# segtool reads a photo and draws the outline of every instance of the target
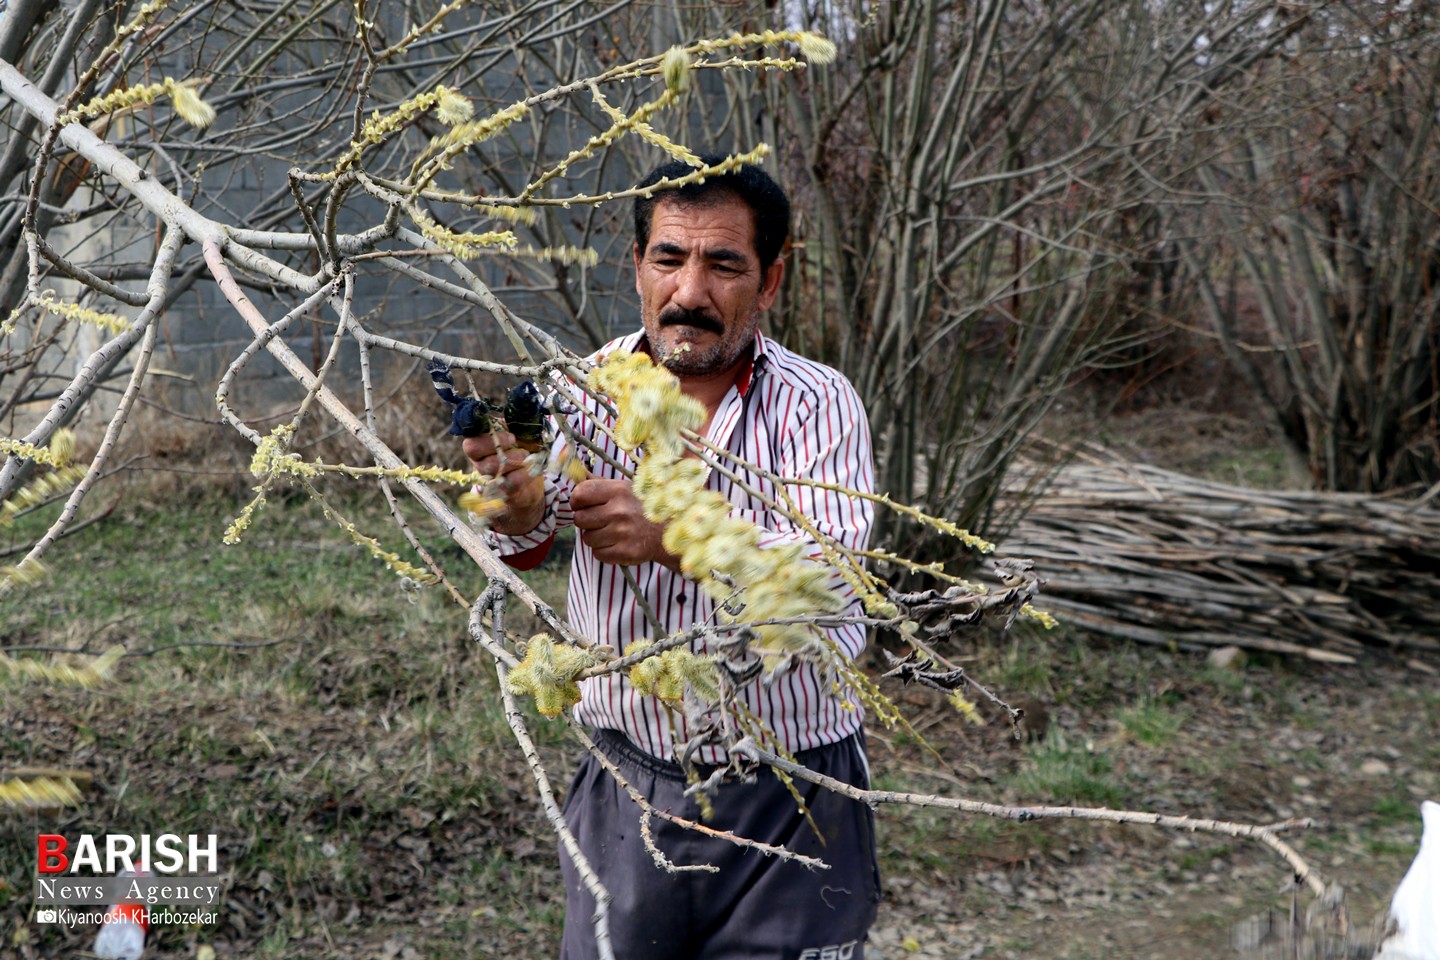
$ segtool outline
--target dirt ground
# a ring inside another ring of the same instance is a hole
[[[1126,790],[1127,807],[1261,823],[1296,817],[1313,818],[1314,827],[1289,838],[1324,880],[1341,884],[1360,940],[1385,906],[1419,844],[1419,801],[1440,796],[1440,689],[1435,677],[1377,662],[1341,672],[1255,664],[1228,676],[1207,672],[1195,657],[1158,652],[1112,651],[1102,657],[1151,659],[1144,687],[1159,694],[1184,720],[1174,736],[1160,744],[1143,742],[1098,704],[1058,706],[1046,734],[1090,742],[1112,758],[1112,774]],[[977,843],[966,854],[924,870],[893,864],[871,957],[1013,958],[1071,960],[1094,957],[1182,960],[1263,955],[1255,931],[1269,924],[1284,926],[1294,900],[1302,914],[1312,899],[1306,892],[1296,900],[1290,871],[1282,861],[1256,844],[1200,833],[1188,834],[1146,827],[1034,824],[1012,827],[991,849]],[[971,777],[1002,779],[1016,752],[1006,747],[978,749],[973,741],[943,751]],[[878,768],[913,768],[917,763],[881,741],[876,750]],[[887,837],[903,831],[912,814],[893,817],[883,829]],[[1001,790],[1003,800],[1024,802],[1010,790]]]
[[[1103,776],[1116,788],[1102,805],[1257,823],[1309,817],[1314,826],[1288,838],[1323,879],[1341,885],[1355,943],[1374,939],[1376,923],[1419,846],[1421,800],[1440,799],[1440,662],[1374,651],[1358,666],[1336,669],[1250,654],[1229,669],[1211,668],[1202,654],[1181,653],[1074,635],[1065,639],[1008,641],[977,650],[975,674],[1048,714],[1043,740],[1017,747],[998,723],[979,732],[946,725],[946,775],[904,739],[872,733],[875,768],[907,777],[906,789],[1019,803],[1045,801],[1015,785],[1025,771],[1045,766],[1053,737],[1105,760]],[[1314,902],[1279,858],[1252,842],[1143,827],[1045,823],[984,828],[969,820],[940,827],[929,814],[886,810],[880,827],[889,847],[886,898],[867,957],[1165,960],[1291,957],[1285,929]],[[1125,457],[1241,485],[1273,489],[1305,484],[1245,406],[1245,397],[1191,371],[1183,385],[1184,405],[1156,395],[1109,417],[1089,440]],[[972,837],[949,846],[954,856],[918,865],[914,833]],[[1060,432],[1090,408],[1083,400],[1053,418]]]
[[[418,777],[449,783],[457,772],[441,757],[426,775],[396,726],[391,733],[346,719],[343,699],[321,708],[274,700],[161,704],[126,733],[127,753],[111,752],[92,726],[94,712],[48,694],[4,713],[6,735],[44,747],[34,759],[82,764],[110,785],[89,816],[117,822],[131,784],[149,809],[186,796],[176,827],[222,822],[222,859],[236,865],[218,928],[163,931],[154,941],[156,956],[190,956],[207,944],[221,957],[542,957],[552,956],[559,918],[553,847],[520,762],[498,738],[462,764],[484,783],[459,796],[425,794]],[[1387,901],[1419,842],[1419,800],[1440,795],[1440,692],[1434,678],[1376,659],[1358,667],[1322,669],[1276,661],[1252,662],[1239,671],[1207,669],[1195,656],[1082,639],[1029,638],[974,652],[972,668],[1008,690],[1021,690],[1044,734],[1018,746],[998,718],[984,727],[960,726],[949,708],[916,690],[903,693],[915,726],[939,757],[909,735],[874,729],[869,738],[878,785],[1006,802],[1100,798],[1115,806],[1261,823],[1311,816],[1317,825],[1291,837],[1301,854],[1327,879],[1342,883],[1355,921],[1366,923]],[[1291,872],[1281,860],[1252,842],[1145,827],[1049,822],[1018,824],[938,812],[885,807],[878,814],[886,894],[868,958],[1236,958],[1235,929],[1270,911],[1282,918],[1292,903]],[[17,877],[9,894],[6,955],[83,957],[88,935],[15,938],[28,892]],[[41,827],[74,830],[70,823],[7,824],[6,859]],[[544,749],[563,770],[572,749],[556,736]],[[203,739],[191,721],[198,712],[209,719]],[[254,736],[260,714],[268,718],[263,739]]]

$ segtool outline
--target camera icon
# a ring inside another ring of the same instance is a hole
[[[36,922],[42,924],[51,924],[58,923],[58,911],[54,909],[38,909],[36,912]]]

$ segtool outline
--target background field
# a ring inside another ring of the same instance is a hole
[[[393,574],[352,546],[305,500],[273,504],[242,547],[219,549],[219,536],[239,501],[221,489],[177,472],[162,505],[133,484],[109,518],[73,537],[57,578],[5,607],[6,647],[98,650],[120,641],[132,650],[115,684],[90,692],[7,685],[0,711],[0,751],[7,765],[69,767],[96,776],[80,811],[0,818],[0,934],[18,957],[81,956],[89,937],[34,925],[28,916],[35,833],[164,830],[220,834],[222,868],[231,882],[219,926],[155,931],[157,956],[190,956],[207,943],[223,957],[548,957],[562,921],[552,840],[498,707],[492,665],[465,637],[462,614],[433,588],[408,601]],[[1440,793],[1436,680],[1375,655],[1356,668],[1321,668],[1263,657],[1238,670],[1207,669],[1203,657],[1117,643],[1064,630],[979,636],[960,655],[969,670],[1029,707],[1044,735],[1017,745],[1002,722],[969,727],[927,691],[895,690],[924,740],[872,728],[871,751],[878,785],[1002,801],[1068,801],[1263,821],[1313,815],[1322,826],[1297,841],[1317,866],[1347,887],[1358,920],[1382,906],[1414,852],[1420,798]],[[1019,824],[888,807],[879,815],[886,893],[873,954],[884,957],[1213,957],[1230,955],[1231,926],[1266,910],[1289,910],[1289,878],[1279,862],[1252,845],[1150,829],[1053,823]],[[560,726],[530,715],[552,769],[568,773],[576,752]],[[564,566],[551,564],[529,576],[543,595],[563,603]],[[457,551],[441,558],[464,593],[478,592],[482,580]],[[383,529],[383,504],[351,498],[346,507],[370,529]],[[22,543],[45,519],[32,514],[4,535]],[[1232,470],[1229,452],[1212,469]]]

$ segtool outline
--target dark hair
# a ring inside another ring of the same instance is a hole
[[[663,200],[684,205],[705,205],[732,196],[744,202],[752,211],[755,224],[755,245],[762,269],[767,268],[779,257],[790,228],[790,205],[784,190],[759,167],[746,165],[726,173],[706,177],[703,182],[691,183],[637,198],[634,205],[635,242],[642,253],[647,249],[654,207]],[[643,189],[664,180],[685,176],[697,168],[683,161],[672,160],[656,168],[636,186]],[[705,166],[717,165],[726,158],[718,154],[703,154],[699,157]]]

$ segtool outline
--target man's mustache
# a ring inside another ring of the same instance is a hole
[[[723,336],[725,329],[723,322],[717,317],[702,310],[676,307],[665,310],[659,316],[659,323],[662,328],[672,326],[683,325],[710,332]]]

